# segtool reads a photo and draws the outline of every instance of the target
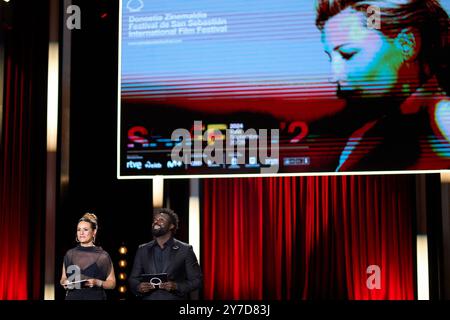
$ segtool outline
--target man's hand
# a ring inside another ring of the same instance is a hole
[[[151,290],[155,289],[154,285],[148,282],[142,282],[138,285],[137,290],[138,292],[142,293],[146,293],[150,291]]]
[[[168,291],[173,291],[177,289],[177,286],[175,282],[169,281],[170,282],[165,282],[160,285],[160,288]]]

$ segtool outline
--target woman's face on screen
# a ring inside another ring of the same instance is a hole
[[[331,65],[331,82],[337,85],[336,91],[338,96],[347,99],[382,97],[392,94],[398,89],[400,70],[404,60],[402,52],[394,40],[387,37],[381,31],[368,28],[364,22],[366,18],[363,14],[351,9],[347,9],[327,20],[322,35],[322,40]]]

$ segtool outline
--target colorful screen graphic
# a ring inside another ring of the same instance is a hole
[[[322,11],[323,21],[316,22],[317,12],[314,1],[284,0],[171,1],[147,0],[122,0],[120,6],[120,37],[118,161],[118,178],[135,177],[205,175],[319,173],[439,170],[450,168],[450,104],[444,67],[447,47],[436,48],[434,38],[426,42],[424,34],[437,34],[448,41],[448,21],[429,26],[422,33],[392,20],[405,21],[399,17],[386,20],[381,7],[347,8],[333,15]],[[450,1],[442,1],[443,14],[450,5]],[[432,47],[437,57],[428,55],[427,46]],[[443,33],[430,32],[435,27]]]

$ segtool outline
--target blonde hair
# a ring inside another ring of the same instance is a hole
[[[91,224],[92,229],[96,230],[98,228],[97,217],[95,214],[87,212],[79,220],[79,222],[83,221]]]

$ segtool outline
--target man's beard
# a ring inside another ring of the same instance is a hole
[[[152,227],[152,234],[154,237],[158,237],[162,236],[166,234],[170,231],[168,227],[160,227],[159,229],[157,228]]]

